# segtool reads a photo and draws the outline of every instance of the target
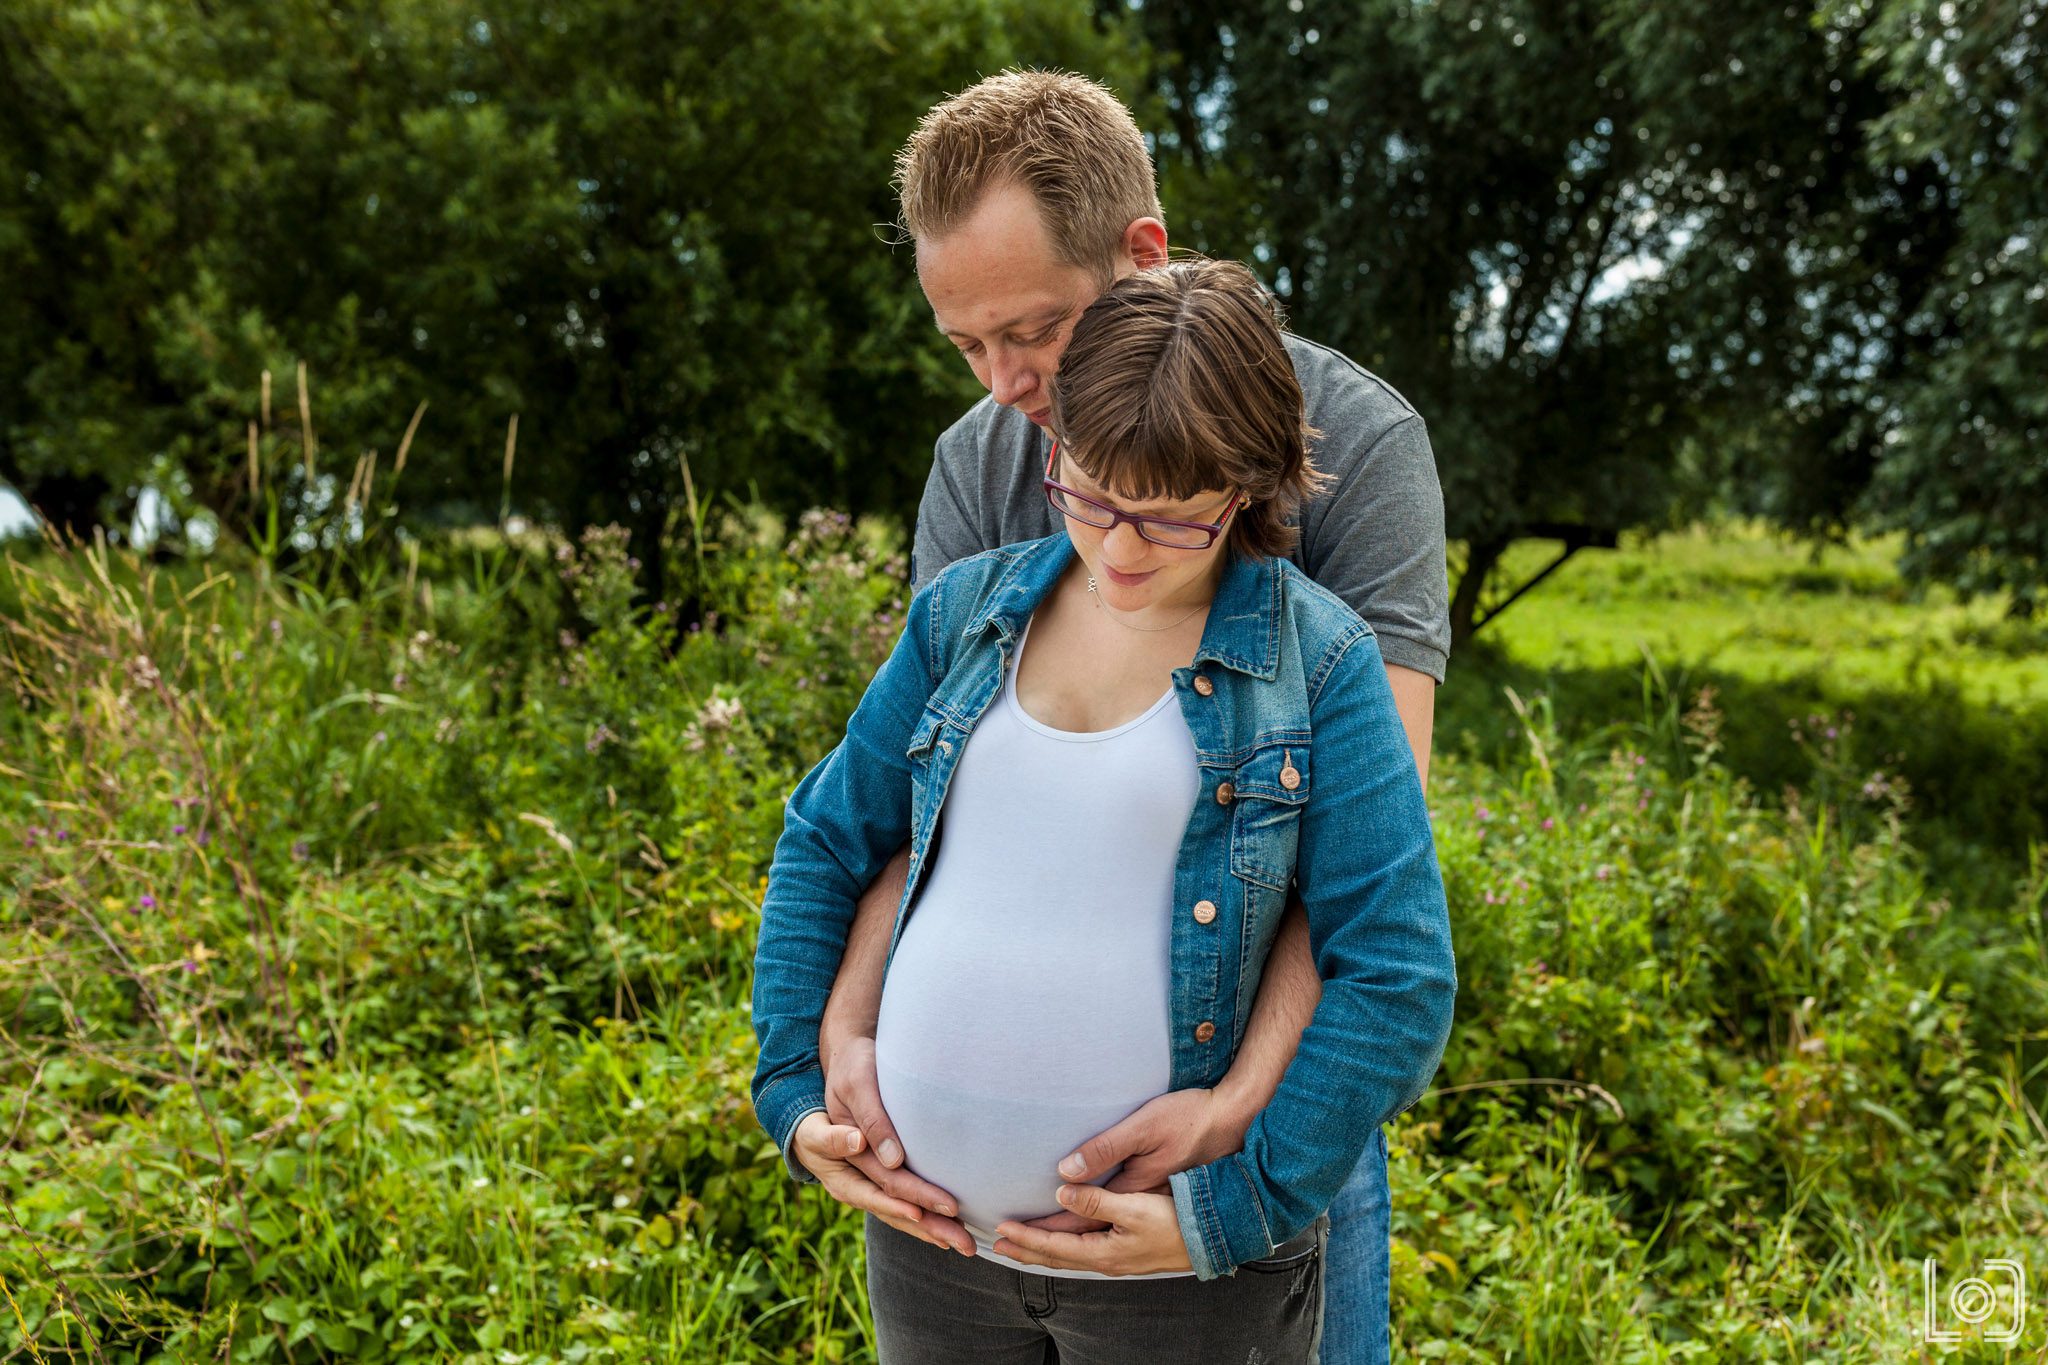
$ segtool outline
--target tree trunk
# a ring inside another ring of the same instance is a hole
[[[1509,537],[1470,541],[1467,562],[1452,599],[1450,611],[1453,654],[1472,637],[1482,589],[1510,543]]]

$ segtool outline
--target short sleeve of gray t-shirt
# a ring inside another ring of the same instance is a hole
[[[1342,598],[1373,627],[1383,659],[1443,681],[1450,642],[1444,515],[1438,475],[1423,419],[1396,389],[1334,350],[1289,334],[1285,340],[1302,387],[1310,424],[1321,432],[1312,458],[1332,478],[1328,491],[1304,505],[1300,515],[1301,540],[1293,557],[1306,573]],[[920,586],[948,564],[987,549],[1046,536],[1060,528],[1040,486],[1049,447],[1043,432],[1022,415],[985,397],[940,437],[918,514],[911,566],[913,586]]]

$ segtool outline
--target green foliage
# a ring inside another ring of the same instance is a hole
[[[1860,14],[1755,0],[1649,6],[1589,0],[1543,6],[1214,0],[1143,8],[1143,28],[1162,51],[1156,77],[1182,120],[1168,152],[1205,170],[1183,176],[1199,241],[1230,254],[1255,254],[1305,333],[1344,349],[1400,387],[1431,425],[1451,537],[1471,546],[1452,620],[1460,640],[1482,619],[1481,592],[1508,544],[1533,534],[1595,544],[1626,528],[1663,525],[1698,487],[1700,462],[1724,471],[1723,444],[1755,440],[1759,461],[1803,470],[1793,487],[1849,476],[1860,489],[1877,433],[1850,426],[1868,392],[1861,351],[1900,335],[1916,295],[1892,243],[1924,247],[1927,227],[1891,193],[1890,168],[1860,157],[1870,123],[1886,105],[1877,77],[1859,66]],[[1804,526],[1805,509],[1781,505],[1775,515]]]
[[[2035,627],[2004,618],[1995,599],[1961,603],[1941,589],[1922,591],[1899,577],[1896,541],[1857,543],[1815,553],[1744,527],[1693,527],[1682,533],[1627,539],[1619,550],[1578,556],[1485,637],[1486,645],[1459,655],[1438,695],[1438,745],[1492,764],[1512,762],[1521,738],[1499,703],[1503,688],[1549,696],[1573,734],[1643,708],[1646,685],[1655,708],[1679,708],[1702,687],[1711,687],[1730,717],[1721,760],[1767,797],[1810,786],[1821,771],[1858,804],[1902,798],[1909,829],[1945,883],[1980,901],[1995,902],[2025,870],[2029,844],[2048,840],[2048,656],[2030,646]],[[1533,544],[1507,561],[1518,572],[1542,553]]]
[[[0,25],[0,268],[11,282],[0,317],[0,476],[30,496],[61,471],[100,472],[120,504],[152,473],[185,517],[207,507],[235,527],[262,522],[245,489],[245,423],[259,418],[268,473],[303,481],[294,364],[309,359],[318,391],[313,480],[283,489],[287,510],[332,497],[366,447],[391,459],[415,402],[428,402],[405,475],[412,507],[459,521],[498,510],[498,453],[509,416],[521,417],[515,508],[569,526],[618,520],[647,536],[682,494],[680,457],[713,486],[746,488],[792,510],[819,499],[867,510],[913,503],[933,436],[964,406],[973,381],[932,330],[906,253],[880,243],[875,225],[895,218],[890,158],[925,107],[983,73],[1022,59],[1116,75],[1124,47],[1078,3],[781,0],[763,5],[557,4],[515,0],[459,9],[417,0],[363,7],[224,0],[202,14],[161,0],[25,0]],[[276,376],[275,412],[258,414],[258,375]]]
[[[1901,97],[1880,128],[1882,156],[1897,162],[1929,162],[1943,169],[1956,215],[1956,242],[1913,320],[1931,349],[1931,360],[1904,379],[1884,436],[1889,445],[1869,495],[1878,520],[1908,535],[1902,567],[1911,577],[1949,582],[1968,592],[2008,592],[2015,617],[2029,617],[2048,600],[2048,403],[2040,378],[2048,369],[2048,183],[2042,168],[2048,145],[2048,30],[2037,4],[1998,2],[1959,7],[1918,0],[1883,3],[1864,58]]]
[[[303,572],[154,570],[119,552],[16,554],[0,577],[8,689],[0,695],[0,884],[0,1110],[15,1116],[0,1187],[16,1235],[0,1242],[0,1344],[47,1359],[841,1360],[870,1358],[858,1220],[790,1182],[748,1108],[752,934],[783,795],[829,744],[899,627],[902,562],[886,528],[817,512],[788,527],[761,510],[722,503],[653,546],[606,527],[571,540],[463,535],[416,543],[380,570],[381,540],[306,560]],[[1515,738],[1492,765],[1445,756],[1432,799],[1462,968],[1459,1020],[1437,1089],[1393,1128],[1396,1338],[1418,1359],[1852,1361],[1905,1355],[1923,1255],[1963,1272],[1987,1254],[2042,1261],[2048,1142],[2039,1121],[2048,1030],[2048,865],[2037,861],[2008,900],[1981,903],[1931,883],[1896,803],[1816,737],[1785,808],[1766,807],[1724,761],[1749,718],[1656,695],[1637,723],[1567,732],[1540,699],[1501,712]],[[635,554],[658,554],[697,613],[634,600]]]

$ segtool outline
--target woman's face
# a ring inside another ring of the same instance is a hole
[[[1229,523],[1208,548],[1197,550],[1162,546],[1144,538],[1132,524],[1123,521],[1106,531],[1064,516],[1065,529],[1090,574],[1096,579],[1098,596],[1108,607],[1125,612],[1193,607],[1210,601],[1225,567],[1229,537]],[[1130,514],[1210,524],[1219,523],[1234,506],[1235,494],[1223,489],[1204,491],[1184,500],[1132,501],[1103,488],[1062,452],[1055,461],[1051,477],[1084,496]]]

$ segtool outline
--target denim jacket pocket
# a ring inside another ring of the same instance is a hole
[[[1231,871],[1242,880],[1284,894],[1295,871],[1301,812],[1311,792],[1309,750],[1306,742],[1265,743],[1239,764],[1232,779],[1235,789],[1231,850]]]

